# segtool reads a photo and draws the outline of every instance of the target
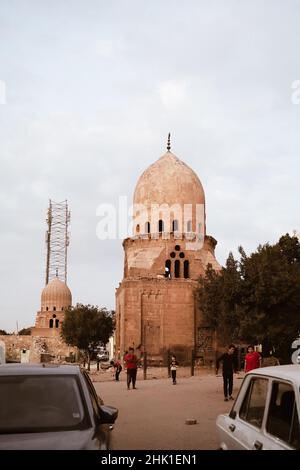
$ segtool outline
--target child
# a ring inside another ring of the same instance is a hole
[[[175,385],[177,383],[176,378],[176,372],[178,367],[178,363],[175,355],[172,355],[170,368],[171,372],[171,376],[173,381],[173,385]]]
[[[117,361],[111,361],[110,364],[114,367],[115,371],[115,380],[118,381],[119,381],[119,377],[120,373],[122,370],[122,366],[119,360],[115,360]]]

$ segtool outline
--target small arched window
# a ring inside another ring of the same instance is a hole
[[[145,233],[150,233],[150,222],[149,221],[145,223]]]
[[[53,311],[56,311],[56,306],[54,306],[53,309]]]
[[[164,231],[164,224],[163,220],[159,220],[158,227],[159,234],[160,233]]]
[[[172,231],[175,232],[179,230],[178,226],[179,228],[178,220],[174,219],[176,220],[173,220],[172,225]]]
[[[52,328],[53,328],[53,319],[50,319],[49,323],[49,327]]]
[[[170,278],[171,276],[171,260],[166,260],[165,265],[165,276],[166,278]]]
[[[190,261],[186,260],[184,262],[184,277],[185,279],[189,278],[189,262]]]
[[[136,233],[139,233],[140,231],[140,226],[138,223],[136,226]]]
[[[187,232],[192,232],[192,222],[193,221],[189,220],[187,222]]]
[[[63,312],[64,308],[64,307],[62,307],[61,309]]]
[[[55,321],[55,327],[58,328],[59,326],[59,321],[57,318]]]
[[[47,312],[49,309],[47,305],[46,310]]]
[[[180,276],[180,262],[181,261],[177,260],[175,262],[175,278],[179,278]]]

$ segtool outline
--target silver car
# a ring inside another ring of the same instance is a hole
[[[256,369],[246,374],[230,414],[218,415],[217,422],[217,428],[220,450],[285,450],[300,449],[300,429],[299,425],[300,407],[300,398],[299,394],[300,384],[300,365],[279,366]]]

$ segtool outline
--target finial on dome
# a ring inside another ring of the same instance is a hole
[[[56,278],[58,278],[58,268],[56,268]]]
[[[168,135],[167,148],[168,153],[171,149],[170,136],[170,132]]]

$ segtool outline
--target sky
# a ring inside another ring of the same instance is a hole
[[[224,265],[230,250],[236,255],[239,244],[249,253],[260,244],[276,242],[281,235],[299,229],[299,163],[300,81],[299,27],[300,5],[299,0],[186,0],[153,0],[149,2],[138,0],[1,0],[0,7],[0,322],[0,328],[10,331],[34,325],[45,278],[45,244],[46,214],[49,198],[57,201],[68,200],[71,212],[68,283],[73,295],[73,301],[114,308],[115,290],[123,276],[123,256],[122,239],[100,240],[96,235],[98,206],[105,203],[117,205],[119,196],[127,196],[130,204],[136,182],[142,172],[165,152],[167,135],[171,131],[172,151],[198,174],[206,194],[207,232],[218,240],[215,257]]]

